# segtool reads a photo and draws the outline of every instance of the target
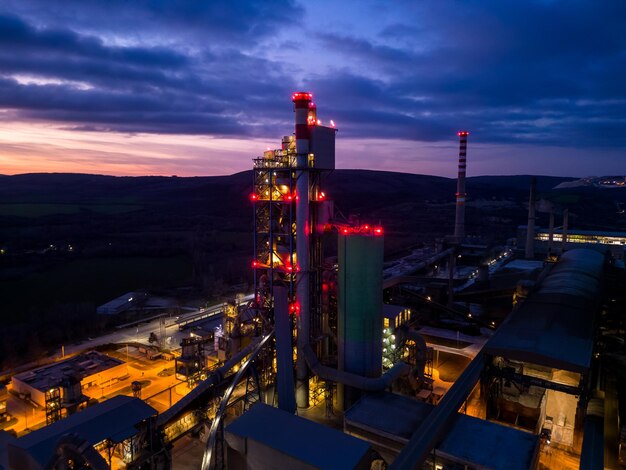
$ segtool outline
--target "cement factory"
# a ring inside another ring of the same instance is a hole
[[[11,434],[0,430],[0,467],[13,470],[84,469],[288,469],[594,469],[605,468],[607,447],[626,465],[626,407],[619,399],[617,379],[613,371],[626,362],[626,356],[610,344],[623,338],[626,303],[624,257],[626,234],[577,231],[568,227],[568,208],[541,205],[531,182],[527,225],[519,228],[519,239],[494,247],[467,236],[465,222],[468,131],[460,131],[454,234],[400,259],[384,260],[385,227],[335,206],[324,180],[335,168],[335,123],[324,126],[310,92],[294,92],[295,131],[253,161],[253,179],[250,200],[254,216],[253,293],[173,320],[180,335],[180,354],[164,357],[159,347],[125,340],[112,356],[94,350],[13,375],[10,393],[46,414],[43,428]],[[164,390],[148,390],[149,359],[173,364],[173,375]],[[148,358],[138,379],[128,385],[130,348]],[[535,226],[536,211],[550,212],[550,227],[545,230]],[[120,392],[103,400],[107,386],[120,382]],[[555,215],[563,217],[563,227],[555,227]]]

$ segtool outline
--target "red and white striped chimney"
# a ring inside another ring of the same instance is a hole
[[[460,141],[459,156],[456,201],[456,211],[454,237],[459,243],[465,236],[465,207],[466,195],[465,188],[466,166],[467,138],[469,131],[459,131],[458,134]]]

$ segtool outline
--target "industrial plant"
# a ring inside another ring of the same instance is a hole
[[[322,121],[310,92],[292,94],[295,130],[253,161],[250,201],[253,218],[252,276],[254,290],[215,306],[160,321],[154,344],[140,344],[138,322],[132,323],[130,337],[116,343],[110,353],[89,351],[13,375],[10,400],[29,404],[46,418],[38,430],[0,431],[0,468],[15,470],[68,469],[268,469],[272,468],[369,469],[604,469],[606,448],[626,462],[626,426],[617,419],[625,400],[619,400],[616,370],[626,358],[611,342],[624,333],[626,273],[624,269],[625,233],[578,231],[568,225],[568,207],[540,199],[531,180],[527,225],[518,228],[518,237],[497,245],[466,233],[466,208],[471,198],[466,188],[469,130],[458,131],[458,172],[453,233],[408,256],[385,260],[385,226],[370,217],[336,205],[324,182],[335,169],[335,141],[338,131],[333,120]],[[147,378],[156,363],[171,370],[161,389]],[[118,314],[129,306],[130,293],[102,308],[102,314]],[[169,358],[162,355],[168,326],[181,349]],[[545,229],[536,226],[536,212],[549,213],[550,227]],[[128,368],[132,358],[140,365]],[[564,222],[557,228],[555,216]]]

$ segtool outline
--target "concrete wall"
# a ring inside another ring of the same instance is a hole
[[[123,363],[110,368],[85,377],[81,382],[83,390],[92,386],[100,386],[107,387],[115,382],[117,378],[121,377],[127,374],[126,364]],[[41,407],[45,407],[45,392],[41,391],[25,382],[14,376],[11,381],[12,389],[18,394],[22,393],[29,394],[32,401],[36,403]]]
[[[127,368],[125,363],[122,363],[113,367],[93,374],[85,377],[81,382],[82,387],[87,388],[94,385],[107,387],[113,383],[118,378],[127,374]]]
[[[561,444],[570,446],[573,445],[573,430],[575,426],[578,401],[577,397],[562,392],[551,390],[547,390],[546,415],[552,417],[553,421],[552,440]]]
[[[40,391],[15,377],[12,377],[11,382],[11,386],[14,392],[21,394],[29,394],[32,401],[36,403],[41,407],[45,407],[45,393]]]
[[[227,445],[226,462],[228,470],[254,470],[277,469],[304,470],[314,470],[318,468],[308,463],[274,449],[252,439],[240,437],[226,431],[225,438]],[[361,461],[353,468],[357,470],[369,470],[371,461],[369,453],[366,453]],[[323,452],[322,448],[319,452]]]

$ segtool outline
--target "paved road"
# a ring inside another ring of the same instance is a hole
[[[152,331],[158,335],[160,331],[160,319],[156,318],[145,323],[141,323],[125,327],[111,333],[77,344],[69,345],[65,347],[65,354],[71,354],[94,348],[97,346],[110,343],[122,343],[133,342],[145,344],[149,344],[148,339]],[[178,325],[186,320],[191,320],[205,316],[212,315],[219,316],[223,311],[223,304],[219,303],[200,310],[181,314],[177,318],[172,316],[165,319],[165,337],[171,336],[170,346],[174,349],[178,348],[179,344],[183,337],[188,336],[188,333],[179,331]],[[253,294],[249,294],[242,299],[247,302],[253,298]],[[62,351],[59,348],[59,356]]]

